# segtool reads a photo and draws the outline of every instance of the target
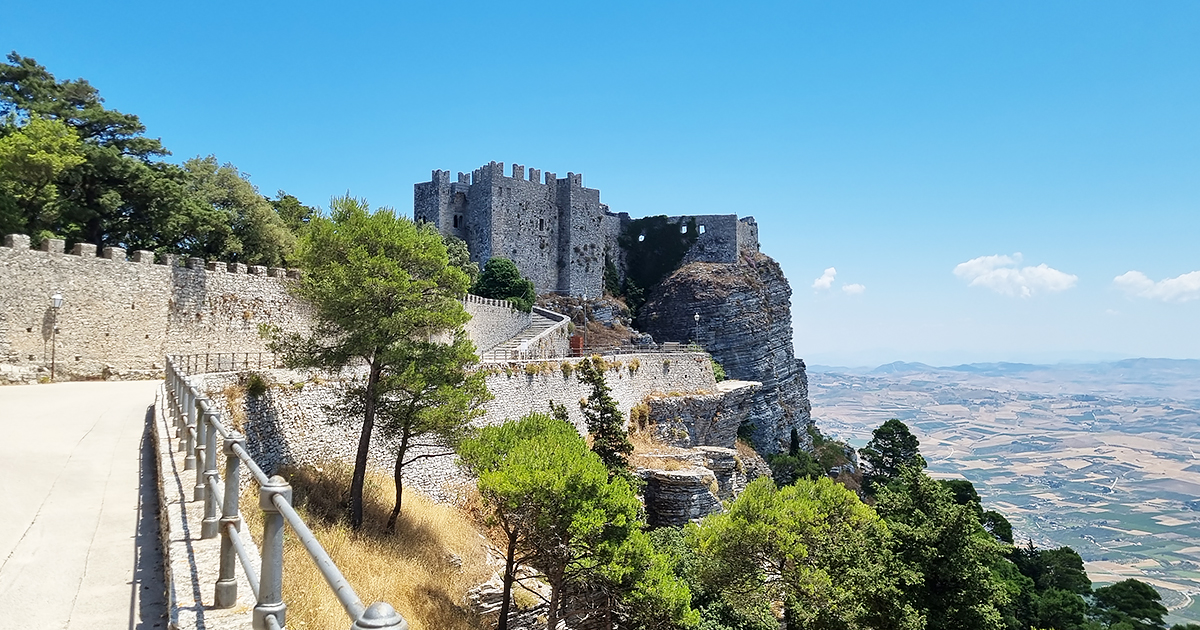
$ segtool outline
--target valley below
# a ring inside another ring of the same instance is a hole
[[[1048,547],[1067,545],[1079,552],[1096,587],[1132,577],[1156,586],[1170,612],[1169,621],[1200,623],[1200,361],[1134,359],[1110,363],[1047,366],[1001,363],[938,368],[921,364],[893,363],[872,370],[809,366],[809,381],[812,416],[821,431],[860,448],[870,439],[872,430],[890,418],[902,419],[919,439],[931,476],[942,478],[965,478],[974,483],[987,509],[998,510],[1012,522],[1016,543]]]

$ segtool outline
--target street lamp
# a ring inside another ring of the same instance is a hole
[[[59,311],[63,303],[64,298],[60,291],[56,291],[51,297],[51,305],[53,310],[52,331],[52,360],[50,380],[53,382],[55,377],[56,357],[56,347],[57,319]]]
[[[699,326],[700,316],[697,311],[694,315],[695,325],[693,343],[699,346]]]

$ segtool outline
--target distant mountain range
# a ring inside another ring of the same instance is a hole
[[[898,361],[881,365],[874,368],[809,365],[808,370],[816,372],[852,374],[905,374],[947,372],[969,373],[984,376],[1015,376],[1038,372],[1100,376],[1138,376],[1141,383],[1149,375],[1157,374],[1168,375],[1173,378],[1190,377],[1200,378],[1200,359],[1133,358],[1118,361],[1086,363],[1035,364],[1004,362],[974,363],[951,366],[932,366],[924,363]]]
[[[932,366],[924,363],[899,361],[872,368],[862,367],[856,368],[816,365],[807,366],[812,373],[838,374],[881,379],[925,380],[964,383],[968,380],[987,387],[1004,387],[1007,382],[1018,388],[1032,387],[1038,389],[1054,388],[1059,391],[1068,388],[1083,392],[1108,393],[1130,396],[1149,396],[1194,399],[1200,398],[1200,360],[1188,359],[1135,358],[1109,362],[1040,364],[1000,362],[963,364],[951,366]]]

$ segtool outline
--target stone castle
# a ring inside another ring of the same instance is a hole
[[[582,175],[569,172],[564,180],[548,172],[513,164],[510,177],[504,174],[504,163],[490,162],[469,174],[460,172],[452,182],[449,171],[433,170],[431,180],[414,185],[414,219],[435,224],[442,233],[465,240],[473,261],[483,264],[493,257],[503,257],[514,261],[521,273],[532,280],[538,293],[597,297],[601,294],[606,257],[623,273],[622,235],[641,239],[643,235],[627,234],[633,222],[627,213],[613,213],[600,200],[600,190],[582,186]],[[758,252],[758,227],[752,216],[739,219],[736,214],[668,217],[684,231],[697,229],[696,241],[685,257],[686,262],[736,263],[744,252]]]

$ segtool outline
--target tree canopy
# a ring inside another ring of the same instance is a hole
[[[346,389],[342,406],[347,418],[363,418],[350,493],[350,520],[354,528],[362,524],[362,490],[372,432],[379,418],[386,436],[400,439],[397,463],[397,489],[407,440],[428,433],[449,441],[470,420],[472,408],[486,395],[480,376],[465,374],[466,367],[475,361],[472,346],[461,331],[469,317],[459,300],[467,285],[465,273],[450,265],[440,234],[432,226],[416,224],[385,207],[372,211],[365,201],[346,197],[333,200],[329,218],[313,217],[295,252],[306,273],[295,287],[296,295],[312,306],[312,330],[303,334],[270,331],[273,347],[291,367],[313,367],[331,370],[363,366],[366,373]],[[451,335],[448,345],[432,338],[439,333]]]
[[[106,108],[98,90],[83,79],[59,80],[37,61],[11,52],[0,66],[0,233],[27,233],[37,242],[49,237],[102,246],[106,245],[264,265],[290,264],[288,256],[305,219],[293,211],[305,207],[281,191],[277,205],[259,194],[246,175],[230,164],[219,165],[215,157],[195,158],[178,165],[161,160],[170,153],[159,139],[149,138],[137,116]]]
[[[873,437],[860,452],[863,468],[864,489],[871,495],[890,482],[899,478],[903,468],[924,469],[925,461],[919,452],[919,441],[911,432],[906,424],[898,419],[890,419],[873,431]]]
[[[494,257],[488,260],[471,290],[474,294],[484,297],[495,299],[506,299],[510,301],[521,310],[530,311],[536,298],[534,285],[532,281],[522,276],[515,264],[510,259]]]
[[[500,617],[500,629],[506,628],[516,565],[527,564],[541,570],[552,589],[546,628],[555,630],[560,619],[574,618],[572,628],[598,606],[645,626],[695,625],[688,589],[672,575],[665,560],[655,552],[638,517],[640,504],[630,483],[621,476],[610,478],[607,468],[568,422],[542,414],[531,414],[518,421],[482,429],[477,437],[465,440],[459,449],[461,461],[478,476],[478,488],[505,537],[504,597]],[[567,601],[568,590],[576,596]]]

